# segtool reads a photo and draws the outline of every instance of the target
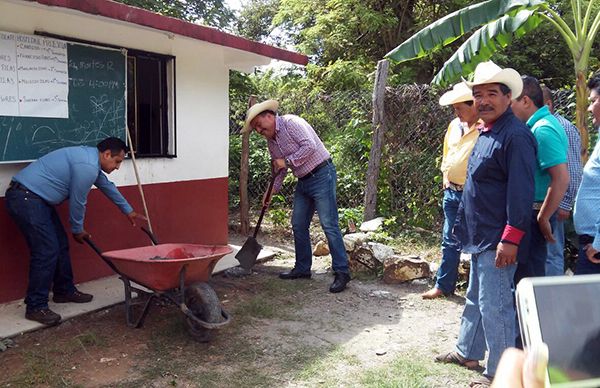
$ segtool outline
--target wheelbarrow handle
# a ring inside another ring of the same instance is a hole
[[[105,257],[104,256],[102,252],[94,242],[88,237],[84,237],[84,241],[93,249],[108,266],[116,273],[120,275],[122,275],[122,274],[116,267],[112,262]]]
[[[153,233],[148,229],[145,226],[141,226],[142,231],[147,234],[151,241],[152,241],[153,245],[157,245],[159,244],[157,239]]]

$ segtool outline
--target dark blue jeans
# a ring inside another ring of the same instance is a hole
[[[323,230],[327,238],[329,248],[332,258],[332,267],[334,272],[349,273],[348,260],[339,226],[338,211],[336,200],[336,182],[337,178],[335,166],[330,162],[309,176],[298,180],[295,190],[292,219],[292,227],[294,236],[296,259],[295,268],[300,272],[305,273],[311,271],[312,261],[312,253],[309,229],[311,221],[316,209]]]
[[[25,238],[30,251],[29,280],[26,299],[27,311],[33,311],[48,307],[48,296],[52,284],[54,294],[70,294],[76,290],[73,281],[73,276],[69,252],[68,240],[63,226],[54,207],[32,192],[19,189],[9,188],[6,193],[6,204],[8,212],[18,226]]]
[[[443,228],[442,251],[442,260],[436,276],[436,288],[440,289],[445,294],[452,294],[455,290],[458,273],[458,267],[460,259],[461,248],[460,244],[453,235],[452,230],[454,226],[458,209],[462,196],[462,192],[449,189],[444,189],[443,208],[445,218]]]
[[[547,242],[542,234],[537,221],[539,210],[532,210],[530,226],[530,230],[522,239],[518,249],[517,260],[517,269],[515,273],[515,286],[522,279],[526,277],[540,277],[545,276],[546,261],[548,252],[547,247]],[[552,224],[556,215],[552,215],[550,222]]]
[[[575,271],[575,275],[596,274],[600,274],[600,264],[592,263],[587,257],[587,255],[584,249],[587,244],[592,244],[594,237],[586,235],[579,235],[579,246],[578,257]]]

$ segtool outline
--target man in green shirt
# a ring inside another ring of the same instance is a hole
[[[544,102],[542,90],[537,79],[530,76],[523,76],[523,91],[519,97],[511,103],[514,114],[530,128],[536,140],[538,146],[537,155],[537,164],[535,172],[535,194],[532,215],[531,231],[521,244],[518,257],[518,265],[515,275],[515,284],[525,277],[544,276],[547,253],[546,241],[554,242],[550,220],[557,210],[569,184],[569,175],[567,167],[568,140],[564,128],[552,114]]]

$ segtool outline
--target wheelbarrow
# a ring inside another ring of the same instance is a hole
[[[124,285],[126,317],[128,327],[141,328],[152,304],[153,299],[167,300],[178,306],[185,316],[186,327],[190,335],[199,342],[209,342],[213,330],[221,328],[230,322],[230,315],[221,307],[218,297],[212,287],[206,283],[210,277],[216,264],[223,256],[232,253],[230,246],[187,244],[159,244],[151,232],[142,226],[143,231],[149,236],[154,245],[127,249],[102,252],[91,239],[84,240],[114,272],[118,274]],[[134,292],[138,298],[133,297]]]

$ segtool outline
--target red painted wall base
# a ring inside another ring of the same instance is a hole
[[[154,233],[160,242],[211,244],[228,244],[228,183],[227,178],[211,179],[144,185],[144,191]],[[89,194],[85,223],[86,230],[91,234],[94,242],[104,251],[150,245],[149,238],[138,228],[132,227],[127,218],[98,190],[94,190]],[[25,240],[6,210],[4,197],[0,197],[0,303],[6,302],[24,297],[27,285],[29,255]],[[112,270],[87,246],[78,244],[70,238],[71,256],[76,283],[84,282],[113,274]],[[137,186],[118,187],[137,212],[143,213],[143,207]],[[64,203],[57,208],[66,230],[70,236],[70,226],[68,222],[68,205]]]

